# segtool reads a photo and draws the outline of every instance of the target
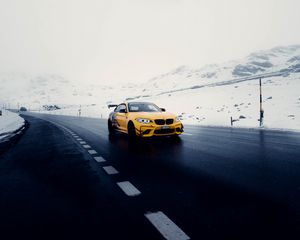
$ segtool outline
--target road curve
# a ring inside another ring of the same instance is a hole
[[[16,225],[29,231],[38,223],[40,228],[50,232],[50,225],[68,234],[88,236],[98,233],[100,239],[265,239],[282,237],[291,239],[300,233],[300,134],[291,132],[260,130],[186,126],[185,132],[178,141],[165,138],[134,142],[129,141],[125,135],[120,134],[113,137],[109,137],[105,120],[88,118],[28,113],[24,117],[31,125],[17,145],[11,148],[0,157],[1,175],[1,192],[5,194],[0,206],[2,212],[1,223],[10,219],[10,224],[4,224],[6,230]],[[128,182],[133,189],[122,189],[123,184],[128,187]],[[7,187],[7,182],[12,182],[13,190]],[[30,212],[35,213],[34,217],[29,218]],[[54,216],[59,216],[58,220],[53,220]],[[151,219],[154,213],[155,220]]]

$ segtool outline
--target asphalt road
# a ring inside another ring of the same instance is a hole
[[[21,235],[42,238],[75,238],[79,237],[87,239],[165,239],[207,239],[299,239],[300,227],[300,133],[247,129],[240,129],[185,126],[185,133],[177,140],[163,138],[134,142],[128,141],[127,136],[119,134],[114,137],[109,137],[105,120],[62,116],[27,113],[24,117],[31,125],[17,144],[10,148],[0,156],[0,230],[11,237]],[[120,184],[133,187],[134,192],[127,192],[121,189]]]

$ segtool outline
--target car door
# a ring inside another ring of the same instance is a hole
[[[122,131],[126,131],[127,127],[126,125],[127,115],[127,111],[126,106],[125,104],[121,104],[117,107],[116,111],[115,118],[117,125],[118,129]]]

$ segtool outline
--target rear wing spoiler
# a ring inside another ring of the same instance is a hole
[[[118,104],[108,104],[108,108],[114,108],[118,106]]]

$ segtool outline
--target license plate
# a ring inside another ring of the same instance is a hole
[[[171,127],[167,126],[162,126],[161,129],[169,129]]]

